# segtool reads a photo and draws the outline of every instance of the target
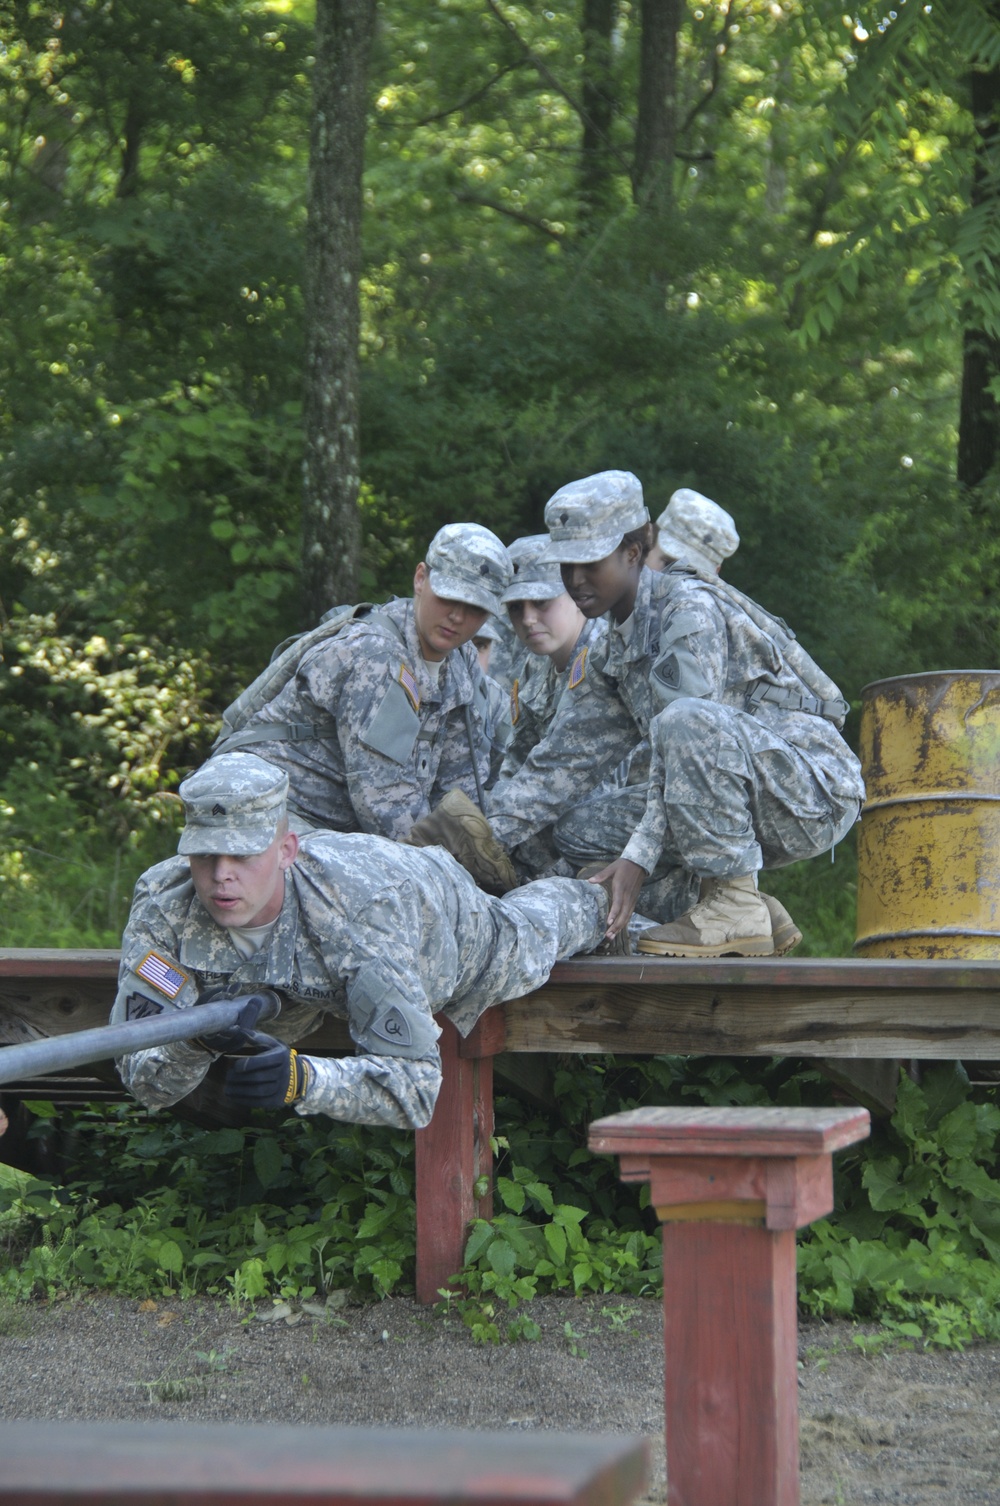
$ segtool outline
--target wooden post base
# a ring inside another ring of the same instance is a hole
[[[436,1016],[441,1031],[442,1085],[431,1122],[415,1135],[416,1216],[417,1220],[416,1297],[422,1303],[434,1303],[462,1267],[469,1223],[474,1217],[492,1218],[493,1056],[504,1046],[502,1011],[488,1012],[464,1041],[448,1018]]]
[[[622,1179],[649,1182],[652,1202],[663,1224],[665,1357],[665,1425],[669,1506],[795,1506],[799,1504],[795,1230],[832,1210],[832,1152],[869,1134],[866,1109],[636,1109],[594,1123],[590,1131],[590,1149],[619,1155]]]
[[[686,1222],[664,1224],[665,1408],[669,1506],[796,1506],[799,1500],[798,1469],[795,1236],[791,1229],[774,1235],[761,1226]]]

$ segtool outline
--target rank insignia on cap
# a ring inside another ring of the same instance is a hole
[[[511,721],[513,725],[517,724],[519,717],[519,680],[515,679],[512,686],[510,694],[510,699]]]
[[[187,975],[156,952],[151,949],[135,969],[135,973],[171,1000],[177,997],[187,980]]]
[[[574,689],[585,679],[585,666],[588,649],[584,647],[577,656],[572,665],[568,682],[569,689]]]
[[[405,664],[401,664],[398,679],[405,691],[415,711],[419,713],[420,705],[420,695],[416,680],[414,676]]]

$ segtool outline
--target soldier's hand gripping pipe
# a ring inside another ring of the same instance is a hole
[[[217,1000],[183,1009],[173,1009],[120,1023],[0,1048],[0,1083],[41,1076],[183,1040],[207,1043],[205,1049],[230,1053],[247,1044],[257,1024],[276,1018],[282,1005],[277,994],[268,989],[229,1000]],[[207,1042],[220,1039],[230,1043],[219,1047],[208,1046]]]

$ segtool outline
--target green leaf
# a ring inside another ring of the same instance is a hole
[[[515,1266],[515,1257],[514,1250],[504,1239],[494,1239],[487,1251],[487,1259],[490,1266],[497,1275],[503,1277],[510,1277],[513,1273]]]
[[[284,1156],[278,1140],[272,1136],[261,1136],[255,1143],[253,1153],[254,1171],[262,1187],[267,1188],[273,1186],[278,1180],[283,1170]]]
[[[567,1239],[564,1229],[553,1223],[544,1225],[544,1235],[546,1243],[551,1253],[553,1261],[556,1266],[562,1266],[565,1262],[567,1247]]]
[[[525,1188],[516,1181],[501,1176],[497,1178],[497,1192],[505,1207],[518,1214],[523,1212],[526,1200]]]

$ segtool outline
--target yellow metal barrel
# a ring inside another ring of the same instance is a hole
[[[1000,958],[1000,671],[968,671],[915,674],[874,682],[863,690],[860,754],[867,789],[860,827],[856,954],[876,958]]]

